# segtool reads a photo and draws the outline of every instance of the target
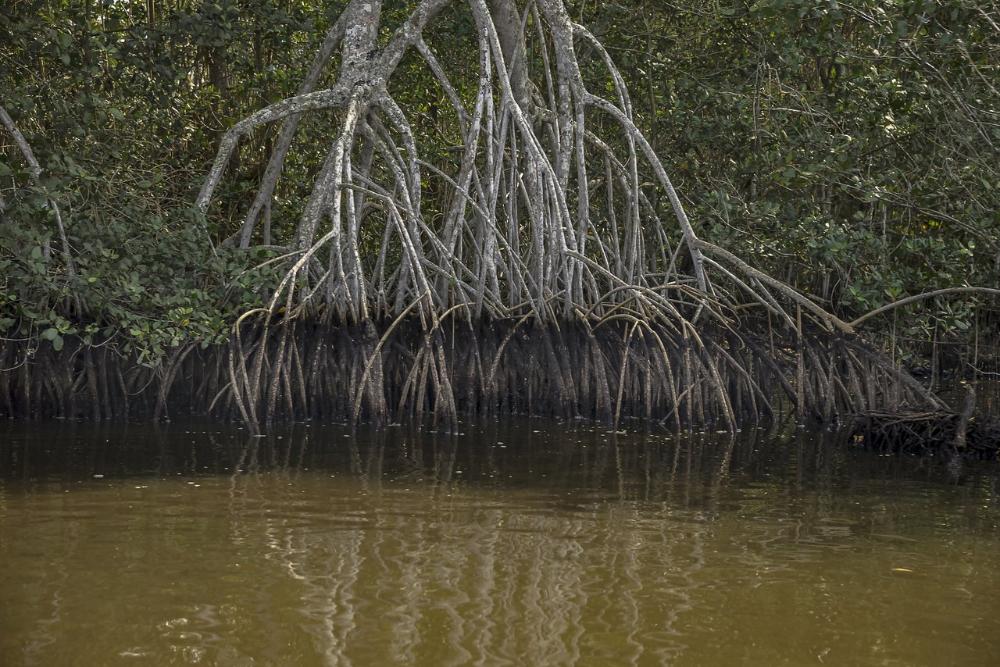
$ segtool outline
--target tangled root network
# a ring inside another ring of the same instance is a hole
[[[891,404],[937,401],[854,338],[852,327],[787,285],[698,236],[664,166],[637,125],[623,78],[600,41],[570,18],[561,0],[421,0],[392,35],[381,43],[382,1],[352,0],[327,34],[297,94],[257,111],[227,131],[196,203],[206,212],[240,138],[264,124],[281,123],[265,173],[233,244],[246,248],[259,239],[299,123],[308,113],[332,109],[338,122],[291,237],[281,240],[287,269],[267,308],[247,312],[235,326],[216,405],[227,405],[254,426],[281,414],[342,414],[354,419],[394,419],[399,414],[432,412],[436,418],[452,422],[461,411],[489,414],[504,410],[591,416],[616,421],[624,415],[655,417],[679,424],[736,426],[741,416],[767,414],[782,395],[802,413],[826,417]],[[428,68],[451,104],[450,122],[462,140],[453,158],[432,161],[389,85],[403,58],[417,59]],[[474,23],[478,82],[456,83],[424,38],[445,12],[463,12]],[[317,89],[325,68],[339,60],[339,73],[331,88]],[[588,56],[588,74],[585,81],[579,57]]]

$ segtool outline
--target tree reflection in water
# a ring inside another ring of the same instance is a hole
[[[0,577],[0,656],[24,663],[57,664],[67,656],[93,664],[125,664],[136,656],[161,663],[262,664],[688,664],[838,657],[862,664],[890,659],[918,663],[942,656],[972,665],[988,648],[994,627],[987,592],[1000,581],[996,475],[976,473],[957,483],[932,466],[853,451],[834,433],[752,431],[738,435],[614,434],[596,426],[506,422],[451,435],[393,427],[358,431],[302,425],[259,438],[208,426],[90,430],[8,437],[0,447],[0,555],[7,566]],[[920,629],[928,622],[953,634],[945,644]],[[960,600],[945,613],[940,600]],[[930,583],[942,599],[927,598]]]

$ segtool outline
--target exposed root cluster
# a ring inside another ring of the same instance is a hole
[[[240,137],[265,123],[283,122],[260,188],[234,241],[245,248],[258,238],[302,113],[335,108],[341,120],[292,238],[286,240],[288,270],[266,308],[246,314],[235,327],[229,374],[230,399],[248,424],[266,421],[280,413],[282,385],[289,414],[328,410],[385,419],[400,411],[429,409],[441,419],[503,401],[522,410],[525,401],[562,406],[554,412],[620,417],[624,411],[694,424],[718,422],[735,429],[738,414],[751,404],[755,415],[772,410],[770,392],[760,388],[772,374],[804,413],[812,410],[830,417],[884,393],[869,370],[877,367],[858,346],[842,360],[823,360],[805,339],[809,330],[823,331],[833,340],[854,329],[804,296],[723,249],[700,240],[663,165],[635,123],[628,91],[610,55],[586,28],[571,21],[561,0],[470,0],[456,5],[469,12],[476,28],[478,80],[472,103],[466,102],[422,35],[449,1],[423,0],[383,47],[377,40],[382,2],[352,1],[328,34],[298,94],[251,115],[228,131],[197,202],[206,211]],[[423,160],[420,140],[390,90],[391,75],[408,52],[428,66],[453,108],[452,128],[462,140],[457,159],[436,164]],[[344,382],[326,392],[307,380],[326,357],[310,356],[318,343],[299,342],[295,319],[326,321],[332,331],[312,331],[317,341],[348,334],[356,347],[334,358],[357,369],[357,374],[333,373]],[[582,48],[598,59],[610,96],[596,95],[586,83],[577,54]],[[787,349],[772,346],[775,329],[779,339],[795,341],[795,391],[785,376]],[[314,89],[339,45],[340,73],[331,89]],[[768,314],[769,352],[751,340],[762,332],[760,312]],[[886,374],[901,382],[891,401],[921,390],[897,374]],[[668,202],[672,223],[651,199],[654,189]],[[399,336],[419,343],[409,353],[400,352]],[[427,203],[427,183],[442,197]],[[522,356],[505,360],[508,349]]]
[[[984,416],[968,422],[961,446],[956,446],[956,440],[961,428],[961,415],[945,411],[917,412],[890,413],[876,412],[858,415],[853,424],[855,444],[885,453],[917,455],[921,456],[956,455],[981,459],[996,459],[1000,451],[1000,420]]]
[[[638,417],[672,428],[719,428],[728,430],[788,413],[829,422],[887,407],[943,406],[884,358],[848,336],[806,335],[796,341],[776,336],[741,336],[720,327],[678,333],[637,320],[609,319],[594,327],[578,322],[546,327],[527,318],[487,321],[452,315],[429,335],[414,316],[378,327],[370,322],[347,328],[292,319],[240,328],[228,346],[179,348],[166,364],[153,370],[98,349],[80,346],[57,355],[46,348],[15,370],[0,375],[0,410],[6,414],[102,419],[130,416],[207,415],[240,419],[256,427],[276,419],[324,419],[388,423],[430,415],[445,428],[462,416],[485,417],[514,414],[596,419],[616,426],[624,419]],[[5,363],[16,360],[23,352],[8,348],[2,356]]]

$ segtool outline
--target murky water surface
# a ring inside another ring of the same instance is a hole
[[[591,426],[517,421],[450,436],[391,428],[352,434],[345,429],[299,425],[256,439],[233,427],[201,424],[115,427],[28,425],[0,426],[0,665],[18,665],[659,665],[1000,665],[1000,492],[995,463],[955,470],[853,450],[828,434],[744,432],[734,443],[721,436],[612,435]]]

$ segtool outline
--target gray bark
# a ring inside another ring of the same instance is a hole
[[[10,134],[28,165],[30,175],[35,184],[40,186],[42,169],[34,154],[33,150],[13,120],[4,107],[0,105],[0,121]],[[61,244],[63,258],[69,277],[76,277],[76,270],[61,213],[57,202],[49,197],[48,203],[53,212]],[[2,213],[2,206],[0,206],[0,213]]]

